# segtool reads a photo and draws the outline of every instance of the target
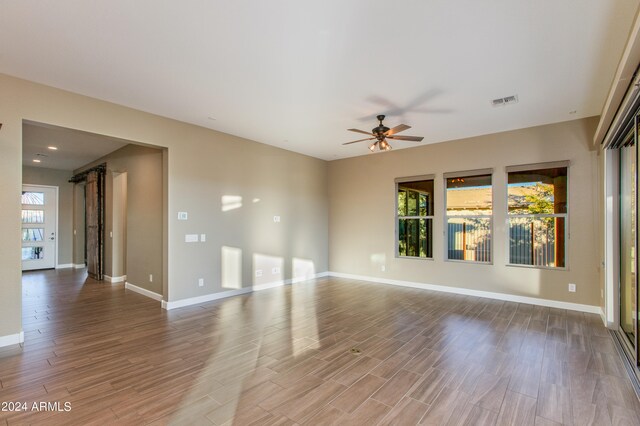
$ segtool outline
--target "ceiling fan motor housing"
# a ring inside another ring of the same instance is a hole
[[[377,118],[380,122],[379,126],[376,127],[372,129],[372,132],[376,137],[379,141],[383,140],[385,136],[385,133],[390,130],[390,129],[382,124],[383,119],[384,121],[385,115],[378,115]]]

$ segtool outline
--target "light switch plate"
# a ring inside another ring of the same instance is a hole
[[[200,240],[201,242],[205,242],[206,240],[206,234],[201,234],[200,236]]]
[[[194,242],[198,242],[198,234],[186,234],[185,237],[185,242],[190,243]]]
[[[186,212],[178,212],[178,220],[184,220],[182,221],[188,220],[188,213]]]
[[[255,272],[255,276],[258,277],[262,277],[263,271],[261,269],[257,269]]]

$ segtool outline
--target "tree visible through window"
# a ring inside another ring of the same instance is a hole
[[[565,267],[565,250],[567,211],[567,167],[554,167],[508,172],[508,205],[509,227],[509,263],[513,264],[546,267]]]
[[[398,256],[408,257],[432,258],[433,244],[432,240],[433,226],[433,191],[434,183],[433,179],[397,183],[397,206],[398,228]]]

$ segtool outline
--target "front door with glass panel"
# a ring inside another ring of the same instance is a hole
[[[48,269],[55,268],[56,256],[57,188],[53,187],[29,185],[23,185],[22,198],[22,270]]]

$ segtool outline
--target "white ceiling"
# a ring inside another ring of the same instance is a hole
[[[52,126],[43,125],[36,123],[23,123],[23,166],[39,167],[62,170],[75,170],[112,152],[130,143],[129,142],[108,137],[75,130]],[[58,148],[54,151],[47,148],[52,145]],[[41,163],[34,163],[32,159],[40,159]]]
[[[354,127],[369,130],[376,124],[373,116],[382,112],[392,116],[384,123],[392,127],[402,122],[414,127],[403,134],[425,136],[425,144],[596,115],[600,112],[638,5],[638,0],[540,0],[532,1],[424,0],[384,1],[380,0],[320,1],[269,0],[209,1],[106,0],[0,1],[0,72],[326,159],[368,154],[366,143],[344,146],[340,144],[359,137],[345,129]],[[519,104],[500,108],[490,107],[490,99],[518,94]],[[417,144],[397,141],[392,144],[397,149]]]

